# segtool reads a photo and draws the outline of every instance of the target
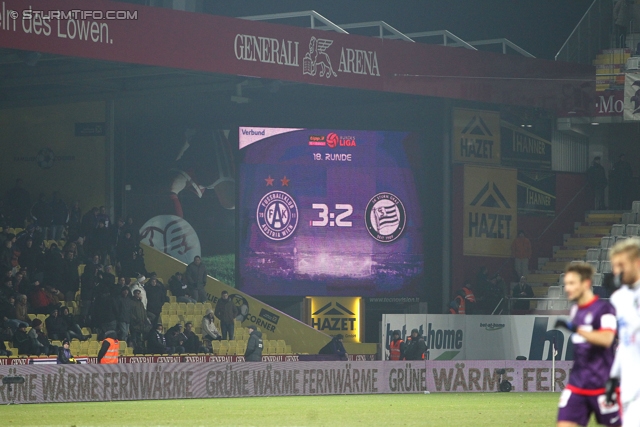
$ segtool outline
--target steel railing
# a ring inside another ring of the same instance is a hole
[[[569,36],[554,58],[558,61],[563,61],[587,64],[591,64],[599,52],[614,46],[613,4],[612,0],[594,0],[579,22]]]

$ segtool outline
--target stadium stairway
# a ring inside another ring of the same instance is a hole
[[[236,325],[245,328],[254,323],[264,336],[268,336],[268,341],[265,346],[265,354],[276,354],[277,350],[284,349],[286,354],[316,354],[324,345],[330,341],[331,337],[286,314],[279,311],[246,294],[235,289],[210,276],[207,276],[206,290],[210,304],[214,307],[218,298],[225,289],[237,301],[247,305],[243,308],[248,312],[246,318]],[[141,244],[144,249],[146,266],[148,270],[157,272],[160,277],[170,277],[177,271],[185,271],[186,264],[152,247]],[[345,343],[345,348],[349,354],[372,355],[377,353],[377,343]],[[246,338],[242,338],[235,348],[227,349],[227,354],[239,354]],[[193,325],[199,328],[199,322]]]
[[[573,261],[594,259],[598,264],[592,263],[598,272],[594,280],[595,287],[601,285],[602,277],[600,266],[601,257],[606,255],[607,246],[601,247],[604,238],[610,237],[612,233],[625,234],[621,227],[623,219],[631,223],[637,220],[637,213],[618,211],[593,211],[585,214],[585,221],[574,225],[573,233],[565,235],[563,245],[558,247],[554,247],[553,256],[549,259],[539,259],[537,269],[527,277],[527,283],[532,287],[535,297],[543,298],[548,297],[553,298],[562,296],[562,274],[567,264]],[[560,294],[556,295],[556,287],[560,287]],[[640,212],[640,201],[637,207]],[[608,245],[610,240],[605,239]]]

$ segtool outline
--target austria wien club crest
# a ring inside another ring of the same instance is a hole
[[[256,218],[259,228],[264,235],[271,240],[278,241],[284,240],[291,236],[296,229],[298,222],[298,209],[296,203],[290,195],[282,191],[272,191],[263,196],[258,205]]]
[[[390,193],[384,192],[376,195],[370,200],[367,206],[365,214],[365,220],[367,229],[373,238],[380,242],[387,243],[394,241],[401,235],[405,228],[406,220],[406,214],[404,206],[400,200],[394,195]]]

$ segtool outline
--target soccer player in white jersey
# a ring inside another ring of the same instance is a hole
[[[610,251],[610,257],[613,273],[619,280],[620,288],[613,293],[611,301],[616,310],[619,344],[607,386],[607,396],[609,401],[613,401],[616,397],[616,389],[619,381],[623,427],[640,427],[640,239],[630,238],[617,243]]]

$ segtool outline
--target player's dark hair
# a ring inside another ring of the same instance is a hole
[[[577,263],[572,263],[567,266],[565,270],[565,274],[570,272],[574,272],[580,276],[581,282],[583,282],[587,280],[591,280],[594,273],[593,267],[589,264],[585,262],[575,262]]]

